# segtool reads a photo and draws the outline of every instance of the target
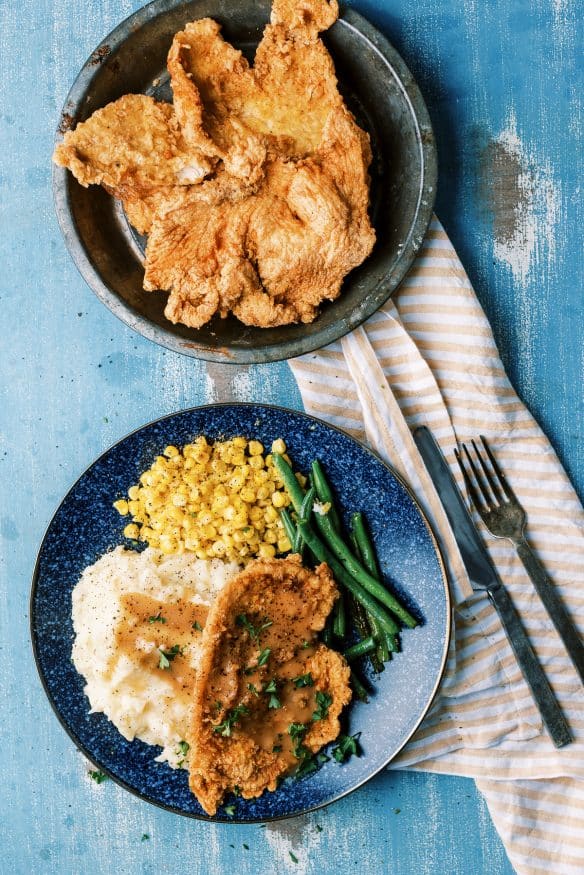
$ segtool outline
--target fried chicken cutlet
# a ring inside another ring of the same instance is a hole
[[[339,93],[332,60],[318,34],[333,24],[338,15],[337,0],[276,0],[252,67],[242,54],[222,38],[219,25],[211,19],[196,20],[176,34],[167,59],[174,101],[172,109],[143,96],[130,95],[104,108],[66,135],[53,158],[70,169],[83,185],[98,183],[123,201],[130,222],[149,235],[146,251],[144,289],[170,291],[165,314],[170,321],[199,328],[217,314],[224,318],[231,312],[244,324],[267,327],[314,320],[321,302],[337,298],[345,275],[369,255],[376,239],[368,217],[370,148],[368,136],[358,126]],[[144,101],[135,136],[134,101]]]
[[[284,559],[256,560],[226,585],[211,608],[202,637],[203,658],[195,684],[191,744],[190,786],[206,813],[214,815],[227,792],[237,789],[245,799],[259,796],[266,790],[275,790],[279,778],[295,770],[324,745],[336,738],[340,730],[339,715],[350,699],[349,668],[342,656],[318,642],[316,635],[321,630],[338,594],[329,567],[322,563],[314,572],[303,567],[299,555]]]

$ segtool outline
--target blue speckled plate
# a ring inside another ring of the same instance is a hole
[[[337,800],[369,780],[399,752],[425,716],[442,677],[450,631],[450,603],[443,565],[435,541],[417,503],[399,476],[351,437],[299,412],[261,405],[229,404],[190,409],[158,420],[127,436],[97,459],[68,492],[51,522],[40,549],[33,580],[31,599],[31,635],[39,673],[52,706],[73,741],[94,764],[127,789],[150,802],[188,816],[227,822],[254,822],[298,815]],[[355,702],[347,709],[345,732],[360,733],[362,756],[340,765],[331,760],[317,772],[301,780],[287,779],[275,793],[265,793],[259,800],[234,800],[235,814],[230,818],[220,809],[216,817],[208,819],[189,790],[186,771],[175,771],[153,760],[159,751],[139,741],[127,742],[102,714],[89,714],[89,704],[83,692],[84,681],[72,665],[71,593],[84,568],[104,553],[123,542],[123,522],[111,502],[122,495],[167,444],[183,445],[203,433],[210,439],[241,434],[259,439],[268,447],[275,438],[284,437],[296,467],[305,471],[315,457],[324,462],[345,513],[360,509],[366,513],[384,575],[423,619],[423,626],[401,633],[402,648],[380,676],[369,678],[375,692],[368,703]]]

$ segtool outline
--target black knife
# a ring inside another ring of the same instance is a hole
[[[506,590],[489,556],[455,482],[447,462],[429,430],[423,426],[414,431],[414,439],[438,493],[448,518],[473,590],[485,592],[496,609],[524,677],[531,691],[544,723],[556,747],[563,747],[574,739],[556,698],[529,641],[520,619]]]

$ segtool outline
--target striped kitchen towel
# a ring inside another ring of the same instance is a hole
[[[307,411],[338,426],[368,444],[399,471],[411,485],[438,533],[448,558],[454,606],[454,633],[444,680],[431,712],[391,768],[423,770],[474,777],[484,796],[515,870],[523,875],[580,875],[584,870],[584,689],[512,546],[482,530],[491,555],[511,595],[572,728],[576,741],[556,751],[547,735],[493,607],[484,596],[473,593],[443,511],[412,438],[411,429],[426,424],[440,444],[460,487],[465,491],[453,452],[458,443],[485,434],[528,514],[528,535],[576,622],[584,633],[584,511],[548,440],[515,393],[503,369],[489,325],[462,266],[441,225],[434,219],[415,264],[396,295],[362,326],[334,345],[290,362]]]

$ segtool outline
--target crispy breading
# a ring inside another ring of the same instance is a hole
[[[376,239],[368,215],[368,168],[371,158],[368,136],[357,125],[339,93],[332,60],[318,34],[333,24],[338,14],[337,0],[276,0],[252,67],[240,52],[223,39],[218,23],[206,18],[188,24],[175,37],[167,59],[174,99],[174,110],[144,97],[145,106],[123,105],[121,101],[141,99],[131,95],[100,111],[69,135],[55,153],[55,161],[71,168],[82,184],[99,183],[123,200],[129,220],[141,231],[150,231],[146,255],[144,288],[169,290],[166,318],[198,329],[216,314],[225,317],[231,311],[246,325],[268,327],[314,320],[321,302],[337,298],[345,275],[369,255]],[[137,115],[135,132],[129,130],[129,115]]]
[[[172,106],[144,95],[128,94],[94,113],[89,119],[65,134],[63,142],[56,147],[53,159],[60,166],[68,167],[82,185],[100,184],[113,196],[122,200],[132,223],[142,234],[150,230],[152,219],[160,204],[177,185],[188,185],[200,181],[210,173],[213,165],[212,161],[196,149],[187,147],[182,135]]]
[[[237,787],[243,798],[253,798],[276,788],[278,779],[292,770],[327,743],[335,739],[340,731],[339,714],[350,700],[349,669],[343,657],[318,642],[316,635],[322,629],[338,593],[328,566],[323,564],[313,571],[304,568],[298,555],[284,559],[256,560],[226,585],[211,609],[203,633],[202,645],[204,654],[195,685],[191,745],[190,787],[206,812],[213,815],[227,792]]]

